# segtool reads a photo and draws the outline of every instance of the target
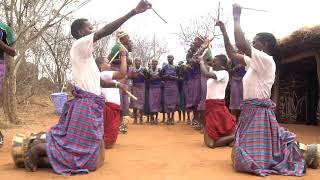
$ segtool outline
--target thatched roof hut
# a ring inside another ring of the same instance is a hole
[[[318,26],[310,27],[304,27],[294,32],[288,36],[278,40],[278,47],[275,53],[276,58],[282,63],[280,64],[290,63],[290,60],[293,61],[300,59],[303,59],[304,57],[313,56],[318,53],[319,53],[320,47],[320,25],[316,25]]]
[[[305,121],[313,125],[316,120],[320,121],[320,107],[318,102],[320,90],[319,91],[320,83],[320,25],[312,27],[304,27],[294,32],[288,36],[278,40],[278,46],[275,52],[274,56],[277,62],[277,76],[273,92],[273,99],[278,105],[278,118],[284,122],[288,121],[299,122]]]

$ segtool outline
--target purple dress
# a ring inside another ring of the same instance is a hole
[[[161,81],[160,79],[158,80],[150,80],[149,83],[149,104],[150,112],[153,113],[160,112],[161,110]],[[151,78],[159,75],[160,74],[158,69],[154,71],[151,68],[150,72],[150,76]]]
[[[185,82],[184,87],[185,98],[186,108],[191,108],[193,105],[193,100],[194,88],[192,88],[193,83],[192,82],[193,77],[192,70],[193,69],[187,69],[185,73],[185,77],[184,82]]]
[[[240,106],[243,100],[243,88],[242,79],[244,76],[246,72],[244,67],[240,67],[242,68],[238,68],[234,71],[234,75],[232,76],[231,83],[230,103],[229,108],[232,110],[240,110]]]
[[[131,100],[130,103],[130,108],[135,108],[141,110],[145,109],[144,108],[145,100],[145,85],[144,76],[140,74],[142,74],[144,69],[140,66],[141,67],[137,70],[135,70],[135,72],[139,73],[138,77],[134,78],[132,78],[132,83],[133,81],[132,88],[132,94],[138,98],[138,100]]]
[[[202,96],[201,79],[200,65],[198,64],[193,64],[192,67],[193,78],[192,80],[191,87],[193,90],[193,106],[198,106],[200,102]]]
[[[201,74],[201,98],[200,102],[198,106],[198,110],[200,111],[204,111],[205,109],[206,96],[207,92],[207,79],[208,79],[205,75]]]
[[[0,92],[1,92],[3,83],[4,81],[6,68],[5,70],[5,63],[3,59],[2,61],[0,56]]]
[[[177,81],[175,80],[165,80],[164,83],[164,93],[163,91],[164,97],[164,112],[169,113],[176,111],[179,99],[178,86]],[[169,66],[171,65],[167,65],[163,67],[163,74],[164,76],[167,75],[175,76],[175,78],[177,74],[176,69],[174,66],[172,67]]]

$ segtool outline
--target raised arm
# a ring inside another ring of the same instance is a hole
[[[111,34],[115,31],[124,23],[129,19],[135,15],[144,12],[152,7],[151,3],[145,0],[141,0],[135,9],[131,10],[129,13],[122,17],[108,24],[101,29],[94,33],[94,42],[99,40],[102,38]]]
[[[234,4],[233,6],[233,10],[234,26],[234,30],[235,40],[237,48],[243,52],[246,55],[250,57],[251,57],[251,48],[250,43],[246,40],[240,24],[241,6],[237,4]]]
[[[204,58],[201,58],[199,59],[200,63],[200,67],[201,73],[207,77],[208,78],[217,79],[217,76],[215,75],[216,74],[208,71],[208,67],[205,63],[203,59]]]
[[[219,26],[223,36],[224,40],[225,49],[227,54],[227,55],[231,60],[241,62],[239,63],[246,67],[246,64],[244,60],[244,56],[243,55],[236,52],[231,43],[227,33],[226,30],[225,26],[223,22],[220,21],[215,25]]]

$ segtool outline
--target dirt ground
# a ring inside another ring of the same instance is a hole
[[[114,148],[110,150],[106,150],[106,160],[104,166],[96,171],[87,175],[68,177],[58,176],[48,169],[40,169],[34,173],[27,172],[23,169],[19,169],[15,168],[10,153],[12,136],[17,133],[34,132],[46,129],[57,122],[58,117],[50,113],[40,113],[42,117],[39,117],[31,123],[29,122],[21,126],[2,130],[5,136],[5,143],[4,147],[0,149],[0,180],[18,180],[22,179],[27,180],[64,179],[91,180],[111,180],[115,179],[124,180],[130,179],[139,180],[147,180],[208,179],[235,179],[239,180],[256,179],[260,177],[235,172],[232,167],[230,158],[231,148],[228,147],[215,149],[208,149],[203,143],[203,136],[197,131],[182,123],[171,126],[160,124],[156,126],[152,126],[147,124],[141,125],[135,125],[129,124],[129,129],[128,134],[119,136],[118,141]],[[289,129],[297,133],[301,142],[310,143],[320,143],[320,127],[297,125],[284,125]],[[307,175],[298,179],[319,179],[320,170],[308,170]],[[296,177],[270,176],[264,179],[296,179]]]

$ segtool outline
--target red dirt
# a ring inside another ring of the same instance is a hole
[[[104,166],[96,171],[88,175],[71,177],[69,179],[95,179],[99,180],[114,179],[164,180],[185,179],[244,179],[256,179],[256,176],[235,172],[232,167],[230,158],[231,148],[228,147],[215,149],[208,149],[203,143],[203,136],[199,132],[184,124],[177,124],[173,126],[167,126],[162,124],[157,126],[143,125],[134,125],[130,124],[128,134],[124,135],[120,135],[117,143],[114,148],[110,150],[106,150],[106,160]],[[58,119],[55,115],[46,115],[46,118],[39,119],[34,125],[31,125],[2,130],[5,136],[5,143],[4,147],[0,149],[0,179],[3,180],[25,179],[23,180],[65,179],[65,177],[54,174],[52,170],[44,169],[40,169],[34,173],[27,172],[23,169],[19,169],[15,168],[10,153],[12,136],[17,133],[34,132],[46,129],[55,123]],[[306,143],[320,143],[320,127],[315,127],[299,125],[284,125],[298,134],[300,141]],[[319,179],[320,170],[308,170],[307,175],[300,179]],[[265,179],[295,179],[295,177],[274,176],[270,176]]]

